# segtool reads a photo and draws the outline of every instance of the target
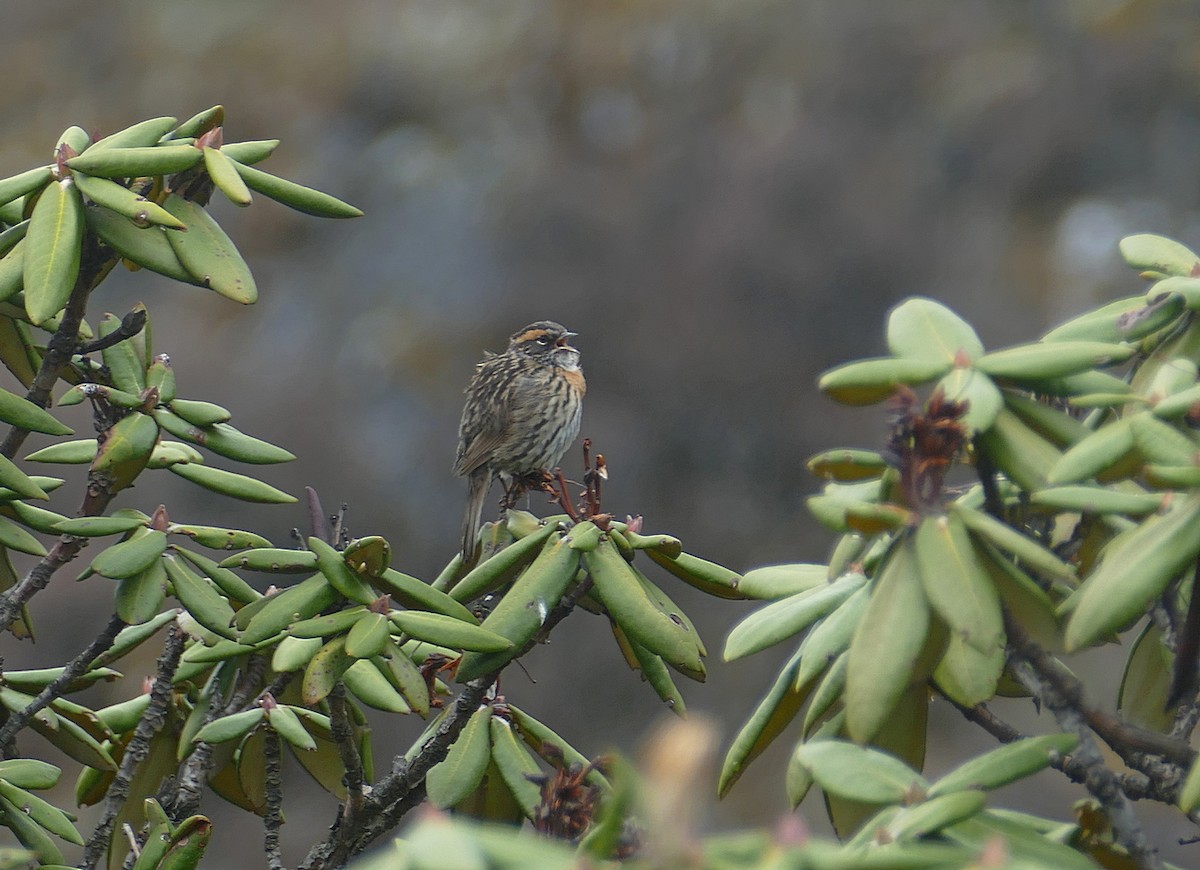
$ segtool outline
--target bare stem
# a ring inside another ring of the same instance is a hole
[[[107,792],[103,814],[86,846],[82,868],[94,868],[100,863],[109,844],[116,818],[128,797],[132,780],[138,767],[148,757],[151,740],[165,725],[172,700],[172,682],[184,646],[185,636],[177,623],[171,623],[163,650],[158,660],[155,677],[150,694],[150,704],[143,715],[125,752],[116,775]]]
[[[92,663],[100,654],[110,648],[115,637],[124,627],[124,623],[119,617],[113,616],[107,626],[91,644],[67,664],[62,674],[44,688],[25,708],[12,714],[0,729],[0,752],[6,757],[13,757],[7,753],[7,749],[19,731],[25,727],[37,713],[63,694],[68,685],[89,670]]]
[[[278,735],[272,728],[265,731],[264,751],[265,773],[265,797],[266,809],[263,820],[264,828],[264,845],[269,870],[284,870],[280,846],[280,829],[283,823],[282,806],[281,748]]]

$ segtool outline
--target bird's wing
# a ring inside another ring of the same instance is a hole
[[[504,398],[506,391],[503,386],[493,392],[483,393],[475,389],[476,382],[496,376],[486,370],[490,359],[480,364],[471,385],[467,390],[468,396],[460,427],[460,441],[454,469],[455,474],[461,476],[469,474],[487,463],[495,451],[506,439],[510,425],[509,407]]]

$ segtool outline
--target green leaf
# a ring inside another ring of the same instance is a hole
[[[1146,516],[1163,508],[1162,495],[1151,493],[1120,491],[1103,487],[1083,485],[1067,485],[1043,489],[1030,494],[1030,504],[1058,512],[1071,512],[1101,515],[1122,515],[1134,517]]]
[[[1031,775],[1049,766],[1055,758],[1069,754],[1078,743],[1078,735],[1065,733],[1045,735],[1018,740],[971,759],[943,776],[930,787],[927,794],[930,798],[970,789],[992,790]]]
[[[252,198],[248,188],[239,174],[234,161],[222,150],[206,146],[202,150],[206,170],[216,187],[224,193],[228,199],[236,205],[244,207],[250,205]]]
[[[258,192],[298,211],[318,217],[337,218],[348,218],[362,216],[361,210],[324,193],[235,162],[236,170],[248,186]]]
[[[52,789],[57,783],[62,771],[56,766],[40,760],[27,758],[17,758],[0,762],[0,778],[22,789]]]
[[[85,218],[88,226],[97,236],[122,257],[149,270],[181,282],[198,286],[204,286],[202,279],[195,277],[183,266],[167,238],[168,231],[158,226],[139,227],[128,219],[107,209],[91,208],[85,210]]]
[[[492,707],[484,705],[474,712],[444,759],[429,770],[426,780],[427,793],[431,804],[442,809],[450,809],[468,797],[480,783],[490,760],[490,736],[489,723],[492,713]]]
[[[782,668],[773,685],[735,737],[723,761],[718,782],[718,796],[723,798],[740,777],[748,765],[765,750],[795,717],[811,692],[811,684],[798,688],[794,684],[801,657],[798,651]]]
[[[1200,306],[1200,278],[1193,276],[1170,276],[1158,281],[1149,288],[1146,295],[1146,301],[1152,303],[1161,299],[1165,296],[1179,298],[1188,309],[1194,310]]]
[[[83,205],[77,188],[69,179],[46,187],[34,208],[24,243],[24,272],[23,277],[26,309],[32,322],[40,325],[64,308],[75,284],[79,269],[84,228]]]
[[[962,357],[971,362],[984,354],[984,346],[970,325],[947,307],[930,299],[915,297],[903,302],[893,309],[888,318],[887,327],[887,345],[893,356],[952,364]]]
[[[170,580],[175,596],[199,624],[218,635],[231,640],[236,640],[236,633],[232,627],[234,612],[228,601],[219,593],[212,582],[195,574],[189,566],[172,555],[167,555],[162,561]]]
[[[1184,304],[1181,297],[1171,297],[1155,305],[1148,306],[1144,293],[1117,300],[1073,319],[1057,327],[1043,337],[1045,342],[1078,340],[1106,342],[1136,341],[1170,324],[1183,312]]]
[[[157,617],[165,597],[166,573],[160,559],[156,559],[147,569],[140,573],[119,581],[116,592],[115,601],[117,615],[128,625],[134,625],[151,621]]]
[[[738,590],[748,597],[761,600],[775,600],[787,598],[814,588],[827,585],[830,581],[828,566],[819,564],[797,563],[764,566],[745,573],[738,585]]]
[[[94,177],[77,172],[72,178],[81,193],[98,206],[107,209],[128,219],[140,226],[151,224],[178,230],[184,229],[183,224],[159,205],[125,186],[106,178]]]
[[[950,363],[939,359],[890,357],[867,359],[849,363],[829,370],[822,374],[818,382],[819,389],[835,401],[850,405],[865,405],[874,404],[889,397],[902,385],[915,385],[928,382],[943,376],[951,367]]]
[[[1019,381],[1061,377],[1125,361],[1135,352],[1135,348],[1129,345],[1084,341],[1061,341],[1057,342],[1025,344],[986,354],[976,362],[976,368],[992,377],[1012,379]]]
[[[1161,733],[1168,733],[1175,720],[1175,706],[1168,706],[1173,667],[1173,655],[1164,643],[1162,631],[1151,621],[1147,623],[1131,646],[1119,688],[1117,706],[1123,717],[1132,724]]]
[[[1151,234],[1135,234],[1122,238],[1118,246],[1122,256],[1128,264],[1136,270],[1153,272],[1168,275],[1188,276],[1192,274],[1200,263],[1200,258],[1184,245],[1165,237]]]
[[[829,739],[806,743],[795,751],[797,762],[810,772],[816,782],[827,792],[854,801],[876,804],[902,803],[915,792],[927,789],[929,784],[922,776],[896,757],[877,750],[840,740]]]
[[[92,570],[101,575],[113,579],[125,579],[141,573],[151,566],[166,551],[167,541],[165,533],[153,530],[146,530],[144,534],[137,535],[127,540],[109,547],[96,556],[91,563]]]
[[[1147,518],[1138,526],[1114,538],[1104,550],[1099,565],[1068,601],[1074,605],[1065,633],[1065,644],[1068,652],[1089,646],[1136,619],[1173,579],[1195,560],[1200,551],[1200,495],[1193,494],[1164,514]]]
[[[949,401],[966,403],[967,409],[960,421],[973,432],[989,429],[1004,406],[1004,400],[1001,391],[988,376],[972,368],[954,368],[940,381],[938,386]]]
[[[88,150],[92,152],[109,148],[145,147],[154,145],[176,125],[176,118],[163,116],[142,121],[104,137],[92,144]]]
[[[389,618],[399,630],[415,638],[451,648],[479,652],[498,652],[509,649],[512,645],[511,641],[479,626],[470,624],[458,619],[440,614],[415,611],[392,611]]]
[[[410,705],[373,661],[360,659],[353,662],[346,670],[342,677],[346,686],[354,695],[365,703],[379,710],[400,714],[407,714],[411,712]]]
[[[0,420],[31,431],[60,436],[73,434],[73,430],[63,424],[42,408],[5,390],[0,389]]]
[[[201,205],[171,193],[164,202],[165,209],[186,225],[188,231],[170,233],[166,239],[187,271],[204,285],[225,297],[243,304],[251,304],[257,300],[257,288],[249,268],[234,244],[216,222]],[[198,160],[202,155],[197,149],[192,149]]]
[[[163,146],[117,147],[98,149],[91,148],[66,162],[70,169],[89,175],[107,178],[125,178],[173,174],[190,168],[200,162],[203,153],[190,145],[167,145]]]
[[[848,733],[858,741],[870,740],[883,726],[912,681],[922,679],[920,663],[929,632],[930,612],[922,587],[912,537],[906,537],[894,545],[871,590],[870,599],[854,631],[849,648],[844,698]]]
[[[193,742],[197,743],[204,742],[216,744],[240,739],[256,727],[265,717],[266,711],[259,706],[254,708],[219,718],[205,725],[193,738]]]
[[[0,203],[7,203],[42,189],[53,179],[53,174],[50,166],[43,166],[0,180]]]
[[[302,696],[305,704],[314,705],[324,699],[351,666],[357,661],[345,653],[345,636],[341,635],[328,641],[311,659],[305,671],[302,682]]]
[[[512,644],[509,649],[489,654],[466,654],[460,662],[456,677],[461,683],[495,671],[506,665],[517,651],[537,635],[552,609],[557,606],[578,571],[580,555],[571,545],[571,537],[556,534],[548,538],[541,552],[517,578],[483,623],[483,628],[509,640]]]
[[[46,556],[46,551],[40,542],[24,529],[7,519],[0,517],[0,545],[16,551],[39,557]],[[14,505],[20,503],[15,501]]]
[[[861,573],[851,573],[829,583],[769,604],[746,617],[729,632],[723,655],[725,661],[732,661],[757,652],[796,635],[812,624],[815,620],[833,611],[867,581]]]
[[[492,748],[492,759],[500,773],[502,779],[527,818],[533,819],[541,802],[541,789],[533,779],[541,776],[541,769],[517,739],[509,722],[499,716],[492,716],[488,721]]]
[[[953,632],[980,651],[988,651],[1002,643],[1003,625],[998,594],[980,563],[962,520],[957,513],[946,516],[930,516],[922,520],[914,536],[915,555],[923,589],[930,604]]]
[[[285,705],[279,705],[266,712],[266,719],[270,727],[278,733],[289,744],[295,748],[304,751],[313,751],[317,748],[315,741],[305,728],[294,709]]]
[[[244,501],[271,504],[289,504],[298,501],[295,497],[254,478],[206,466],[190,464],[174,464],[168,469],[175,474],[212,491]]]

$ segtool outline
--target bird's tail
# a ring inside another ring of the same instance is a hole
[[[482,509],[491,479],[490,469],[485,466],[472,472],[468,478],[468,495],[462,528],[461,553],[463,564],[469,566],[473,564],[477,558],[478,538]]]

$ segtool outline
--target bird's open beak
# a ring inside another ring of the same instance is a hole
[[[577,336],[577,333],[567,331],[555,342],[555,347],[568,347],[568,339]]]

